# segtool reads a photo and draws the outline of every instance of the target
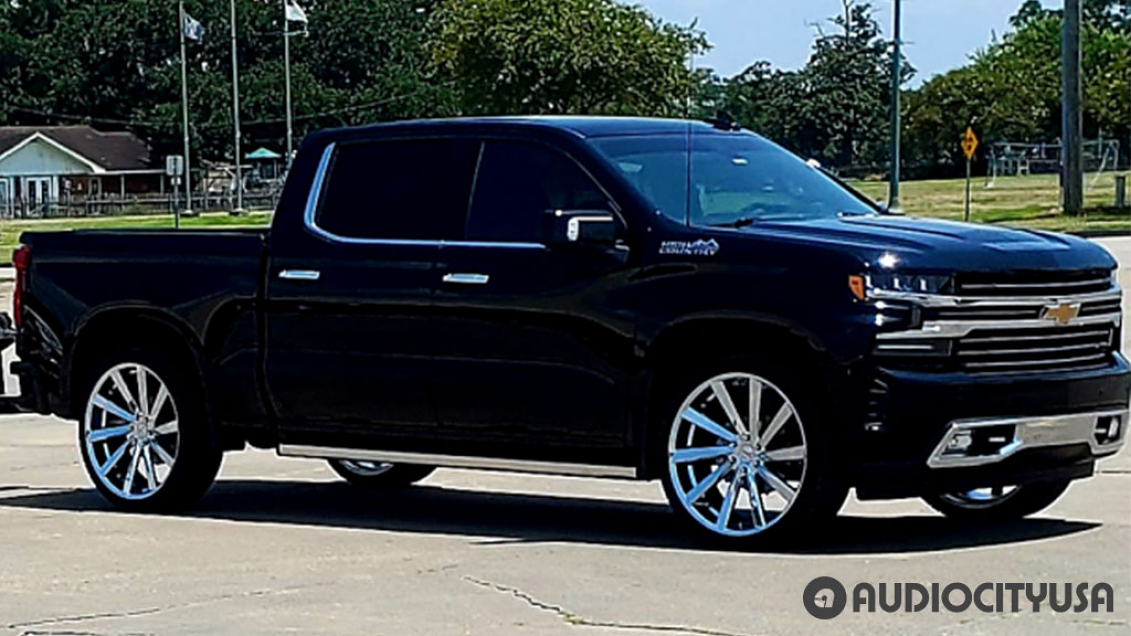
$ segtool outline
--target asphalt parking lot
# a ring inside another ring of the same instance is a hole
[[[492,634],[693,634],[725,636],[815,634],[1126,634],[1131,617],[1131,453],[1101,463],[1097,477],[1075,484],[1061,501],[1038,517],[1002,527],[975,529],[950,523],[916,500],[864,505],[852,500],[817,545],[789,552],[729,553],[706,548],[685,536],[668,513],[659,485],[441,470],[415,488],[395,493],[366,493],[343,484],[320,462],[278,458],[266,451],[229,455],[217,486],[193,513],[167,516],[140,516],[110,511],[87,482],[79,460],[74,424],[38,416],[0,416],[0,634]],[[1115,589],[1114,614],[1005,612],[844,614],[826,623],[812,618],[802,606],[802,591],[813,578],[828,575],[845,583],[954,582],[1109,583]],[[1131,238],[1101,241],[1120,258],[1122,285],[1131,290]],[[1124,351],[1131,350],[1131,329],[1125,329]],[[0,282],[5,307],[10,289]]]

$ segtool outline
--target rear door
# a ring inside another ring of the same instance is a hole
[[[631,360],[633,327],[628,314],[613,309],[614,292],[624,286],[628,248],[622,245],[599,249],[546,245],[544,218],[552,210],[613,210],[611,199],[578,162],[554,147],[526,141],[487,140],[483,148],[463,242],[444,242],[436,265],[440,286],[435,297],[438,346],[435,399],[444,431],[463,436],[477,452],[532,459],[616,463],[624,446],[627,416],[627,368]],[[605,449],[606,455],[587,451]]]
[[[431,357],[435,353],[433,334],[428,322],[430,302],[438,277],[433,268],[441,240],[457,237],[462,231],[479,143],[457,139],[398,139],[335,144],[324,151],[302,229],[289,235],[291,239],[273,246],[268,275],[265,366],[268,389],[280,416],[283,441],[288,443],[392,448],[436,425],[436,414],[431,402]]]

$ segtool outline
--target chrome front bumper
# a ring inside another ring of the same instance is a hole
[[[958,420],[951,423],[928,459],[926,464],[932,469],[956,467],[984,466],[999,462],[1023,450],[1034,448],[1088,444],[1095,458],[1115,454],[1124,444],[1130,409],[1117,409],[1064,415]]]

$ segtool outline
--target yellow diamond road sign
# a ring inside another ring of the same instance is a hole
[[[978,139],[972,128],[968,127],[961,144],[964,152],[968,160],[972,160],[979,143]]]

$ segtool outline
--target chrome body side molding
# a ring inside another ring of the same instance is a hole
[[[608,466],[469,456],[444,455],[421,453],[341,448],[280,444],[277,451],[280,456],[326,459],[340,459],[381,462],[397,464],[419,464],[444,467],[591,477],[611,477],[633,479],[637,477],[637,468],[625,466]]]

